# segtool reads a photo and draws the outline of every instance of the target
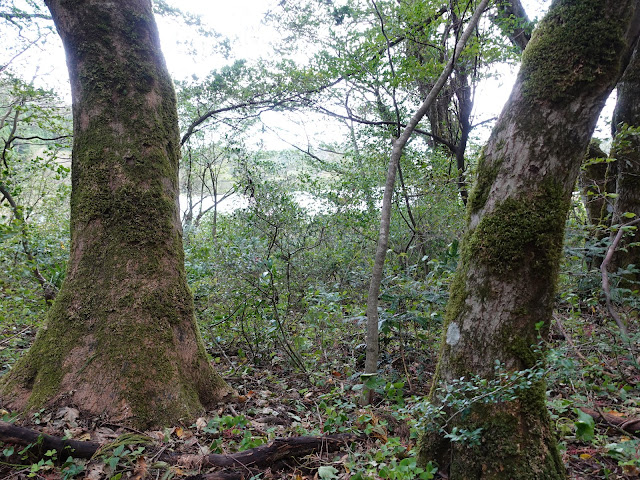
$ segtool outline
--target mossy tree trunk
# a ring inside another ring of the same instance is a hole
[[[74,140],[72,157],[71,250],[66,280],[32,347],[2,382],[1,393],[4,404],[16,410],[73,403],[85,412],[142,428],[170,424],[195,415],[231,391],[224,381],[214,372],[208,360],[195,321],[192,297],[186,282],[178,204],[179,134],[174,90],[163,59],[150,0],[46,0],[65,47],[73,97]]]
[[[617,161],[617,171],[616,196],[614,206],[613,224],[623,224],[632,219],[640,217],[640,53],[637,48],[617,88],[618,96],[613,121],[616,135],[612,149],[611,154]],[[640,246],[633,246],[640,241],[640,230],[636,229],[627,236],[615,254],[610,268],[614,271],[618,268],[626,268],[632,265],[640,269]],[[630,274],[625,276],[624,286],[637,290],[640,280],[640,274]],[[635,215],[635,217],[625,217],[626,213]]]
[[[484,150],[478,168],[478,178],[468,202],[467,229],[446,315],[444,341],[437,371],[437,384],[475,375],[489,379],[493,378],[495,362],[499,361],[510,372],[534,367],[540,359],[537,325],[550,323],[566,218],[580,165],[600,111],[629,57],[638,32],[640,8],[637,1],[601,0],[556,0],[535,32],[524,53],[516,84]],[[482,429],[480,443],[450,442],[440,430],[424,433],[419,445],[420,462],[435,460],[451,479],[562,479],[565,474],[550,425],[545,403],[545,385],[539,380],[529,388],[518,391],[516,400],[491,403],[474,402],[464,414],[452,416],[446,426],[448,433],[455,427],[470,430]]]

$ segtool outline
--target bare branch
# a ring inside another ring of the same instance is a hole
[[[0,19],[3,19],[12,23],[15,23],[14,20],[20,20],[39,19],[52,20],[52,16],[45,14],[34,13],[20,12],[0,12]]]
[[[524,8],[519,0],[504,0],[499,2],[497,6],[498,14],[494,19],[494,23],[498,19],[498,25],[508,37],[514,46],[518,47],[523,52],[531,37],[531,32],[533,24],[528,17]]]
[[[24,137],[18,136],[14,136],[13,139],[20,140],[33,140],[35,139],[43,141],[54,141],[62,139],[72,138],[72,135],[63,135],[55,137],[49,138],[45,138],[35,135],[37,136]]]
[[[625,326],[621,319],[615,310],[612,303],[610,289],[608,273],[607,269],[609,264],[610,263],[624,233],[624,228],[632,226],[640,223],[640,217],[630,222],[620,225],[618,232],[608,249],[605,258],[600,267],[602,278],[602,286],[607,308],[610,314],[618,326],[623,335],[627,336],[627,331]]]

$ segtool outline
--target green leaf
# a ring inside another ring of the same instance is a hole
[[[115,456],[119,456],[123,453],[125,446],[123,443],[122,445],[120,445],[114,449],[113,454]]]
[[[322,466],[318,468],[318,477],[321,479],[325,480],[329,480],[338,478],[337,474],[338,470],[333,467],[329,466]]]
[[[574,409],[575,413],[577,414],[578,418],[575,422],[576,430],[576,437],[580,440],[587,442],[589,442],[593,439],[595,435],[594,431],[595,427],[595,421],[591,416],[579,409]]]

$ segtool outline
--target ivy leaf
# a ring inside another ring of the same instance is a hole
[[[318,468],[318,477],[321,479],[326,480],[330,480],[338,478],[336,474],[339,472],[336,468],[329,466],[322,466]]]
[[[587,442],[589,442],[593,439],[595,435],[594,431],[595,427],[595,422],[593,418],[588,414],[578,409],[574,409],[575,413],[577,414],[578,418],[575,422],[576,430],[576,437],[580,440]]]

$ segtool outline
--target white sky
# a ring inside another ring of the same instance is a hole
[[[266,37],[272,38],[273,34],[260,22],[273,0],[235,0],[215,3],[215,8],[212,8],[211,2],[204,0],[182,0],[178,2],[174,0],[175,4],[184,11],[202,16],[203,23],[211,27],[217,32],[231,39],[235,58],[255,59],[265,52],[267,46]],[[175,22],[165,20],[157,18],[159,26],[163,51],[170,71],[174,78],[181,79],[188,77],[194,73],[203,76],[215,68],[219,68],[228,62],[220,56],[215,56],[204,61],[186,54],[188,48],[182,42],[190,36],[183,25],[177,28]],[[195,46],[205,52],[209,49],[207,44],[212,39],[198,39]]]
[[[210,2],[199,0],[181,0],[179,4],[181,9],[200,15],[205,23],[220,33],[232,39],[235,58],[255,59],[269,52],[268,43],[277,40],[277,35],[261,22],[265,12],[277,5],[278,0],[237,0],[226,2],[217,2],[215,8],[211,8]],[[219,55],[205,59],[192,57],[186,54],[187,50],[184,44],[180,45],[175,40],[181,36],[171,23],[160,19],[159,23],[163,49],[170,72],[176,79],[185,79],[195,73],[201,78],[213,69],[222,67],[226,61]],[[475,111],[476,121],[487,119],[499,114],[511,91],[517,70],[505,67],[500,69],[498,78],[486,79],[477,91]],[[265,114],[263,118],[288,131],[281,132],[282,137],[306,149],[306,136],[314,137],[331,135],[331,132],[324,132],[322,126],[329,128],[325,122],[317,121],[308,122],[306,130],[283,119],[284,114]],[[531,19],[543,16],[552,0],[523,0],[522,3]],[[267,148],[288,148],[288,146],[273,135],[265,134]],[[198,45],[206,52],[206,39]],[[484,137],[488,135],[488,131],[478,133]]]
[[[195,74],[202,78],[210,71],[221,67],[235,58],[255,59],[269,53],[269,42],[275,41],[277,35],[261,22],[265,12],[277,5],[278,0],[237,0],[215,3],[215,9],[209,0],[174,0],[175,4],[185,11],[200,15],[205,23],[221,34],[232,39],[233,58],[226,60],[219,54],[211,54],[211,38],[200,39],[188,28],[166,19],[158,18],[163,51],[171,74],[178,79],[185,79]],[[64,53],[59,38],[55,35],[49,35],[46,50],[37,48],[28,55],[19,58],[15,63],[14,69],[23,73],[24,78],[30,78],[37,74],[44,86],[56,88],[65,98],[70,99]],[[476,93],[476,121],[498,115],[511,91],[516,72],[505,67],[500,70],[500,77],[484,81]],[[305,148],[307,137],[322,136],[325,129],[329,128],[326,122],[315,119],[307,125],[306,129],[273,114],[264,117],[283,130],[281,134],[284,138]],[[549,7],[551,0],[521,0],[530,18],[541,17]],[[287,144],[268,132],[263,135],[267,148],[290,148]],[[201,54],[195,57],[187,53],[189,49],[184,41],[194,40],[194,45]],[[608,111],[603,114],[610,117],[613,106],[609,104]],[[0,65],[7,59],[0,52]],[[606,128],[601,137],[608,138]],[[330,131],[323,135],[331,135]]]

